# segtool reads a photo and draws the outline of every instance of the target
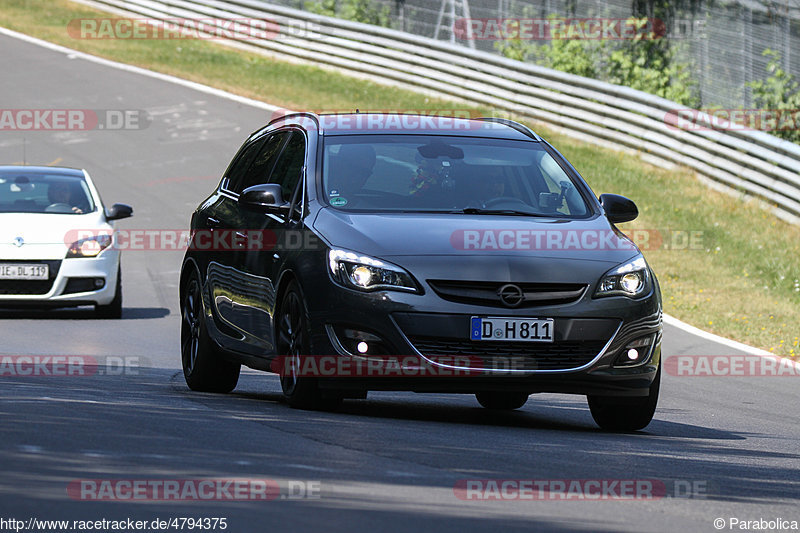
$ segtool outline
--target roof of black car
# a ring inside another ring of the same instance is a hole
[[[480,137],[517,140],[538,140],[522,131],[504,123],[468,118],[457,118],[445,116],[397,113],[351,113],[349,114],[337,114],[319,115],[320,128],[324,135],[402,134],[431,135],[446,135]]]

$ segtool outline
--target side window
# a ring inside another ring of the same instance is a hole
[[[263,143],[263,139],[259,139],[246,146],[240,150],[238,155],[231,164],[226,174],[228,181],[227,189],[233,192],[239,193],[242,189],[242,180],[254,157],[258,152],[258,150]]]
[[[288,142],[286,147],[282,153],[269,180],[270,183],[276,183],[281,185],[283,197],[287,201],[291,201],[294,190],[301,177],[305,159],[305,138],[300,132],[294,132]]]
[[[284,131],[275,133],[267,137],[246,173],[243,179],[241,188],[238,192],[246,189],[251,186],[266,183],[278,157],[281,148],[289,132]]]

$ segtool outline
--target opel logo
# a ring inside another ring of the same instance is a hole
[[[14,239],[13,243],[15,246],[20,247],[25,243],[24,239],[20,236],[18,236]]]
[[[506,284],[499,288],[497,292],[502,302],[509,307],[517,307],[523,302],[525,298],[522,290],[519,286],[512,284]]]

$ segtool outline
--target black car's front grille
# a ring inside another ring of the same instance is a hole
[[[421,337],[409,337],[410,342],[421,354],[434,361],[438,358],[451,362],[453,357],[462,357],[468,362],[465,366],[476,368],[506,370],[510,369],[521,370],[567,370],[580,367],[590,362],[601,352],[607,341],[559,341],[550,343],[528,342],[501,342],[460,340]]]
[[[1,259],[0,263],[35,264],[47,264],[49,268],[49,276],[47,280],[0,280],[0,295],[41,295],[46,294],[50,291],[58,273],[61,264],[61,260],[7,260]]]
[[[460,281],[444,280],[428,280],[429,284],[440,297],[449,301],[468,304],[498,307],[510,307],[527,308],[548,305],[561,305],[571,303],[580,299],[586,290],[587,285],[579,283],[516,283],[523,295],[523,300],[519,305],[508,306],[501,297],[501,290],[508,284],[503,282]]]

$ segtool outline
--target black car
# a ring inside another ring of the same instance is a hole
[[[216,190],[195,210],[191,221],[192,239],[180,275],[182,363],[186,381],[192,390],[229,392],[236,386],[241,365],[278,373],[288,404],[303,408],[327,408],[346,398],[364,398],[369,390],[474,393],[482,406],[492,409],[520,408],[532,392],[586,394],[594,420],[603,428],[628,430],[646,427],[653,417],[659,393],[662,310],[658,281],[637,247],[614,226],[637,217],[636,205],[624,197],[606,194],[597,199],[581,176],[557,150],[526,126],[504,119],[461,119],[407,115],[359,114],[325,115],[298,113],[278,118],[250,136],[233,159]]]

